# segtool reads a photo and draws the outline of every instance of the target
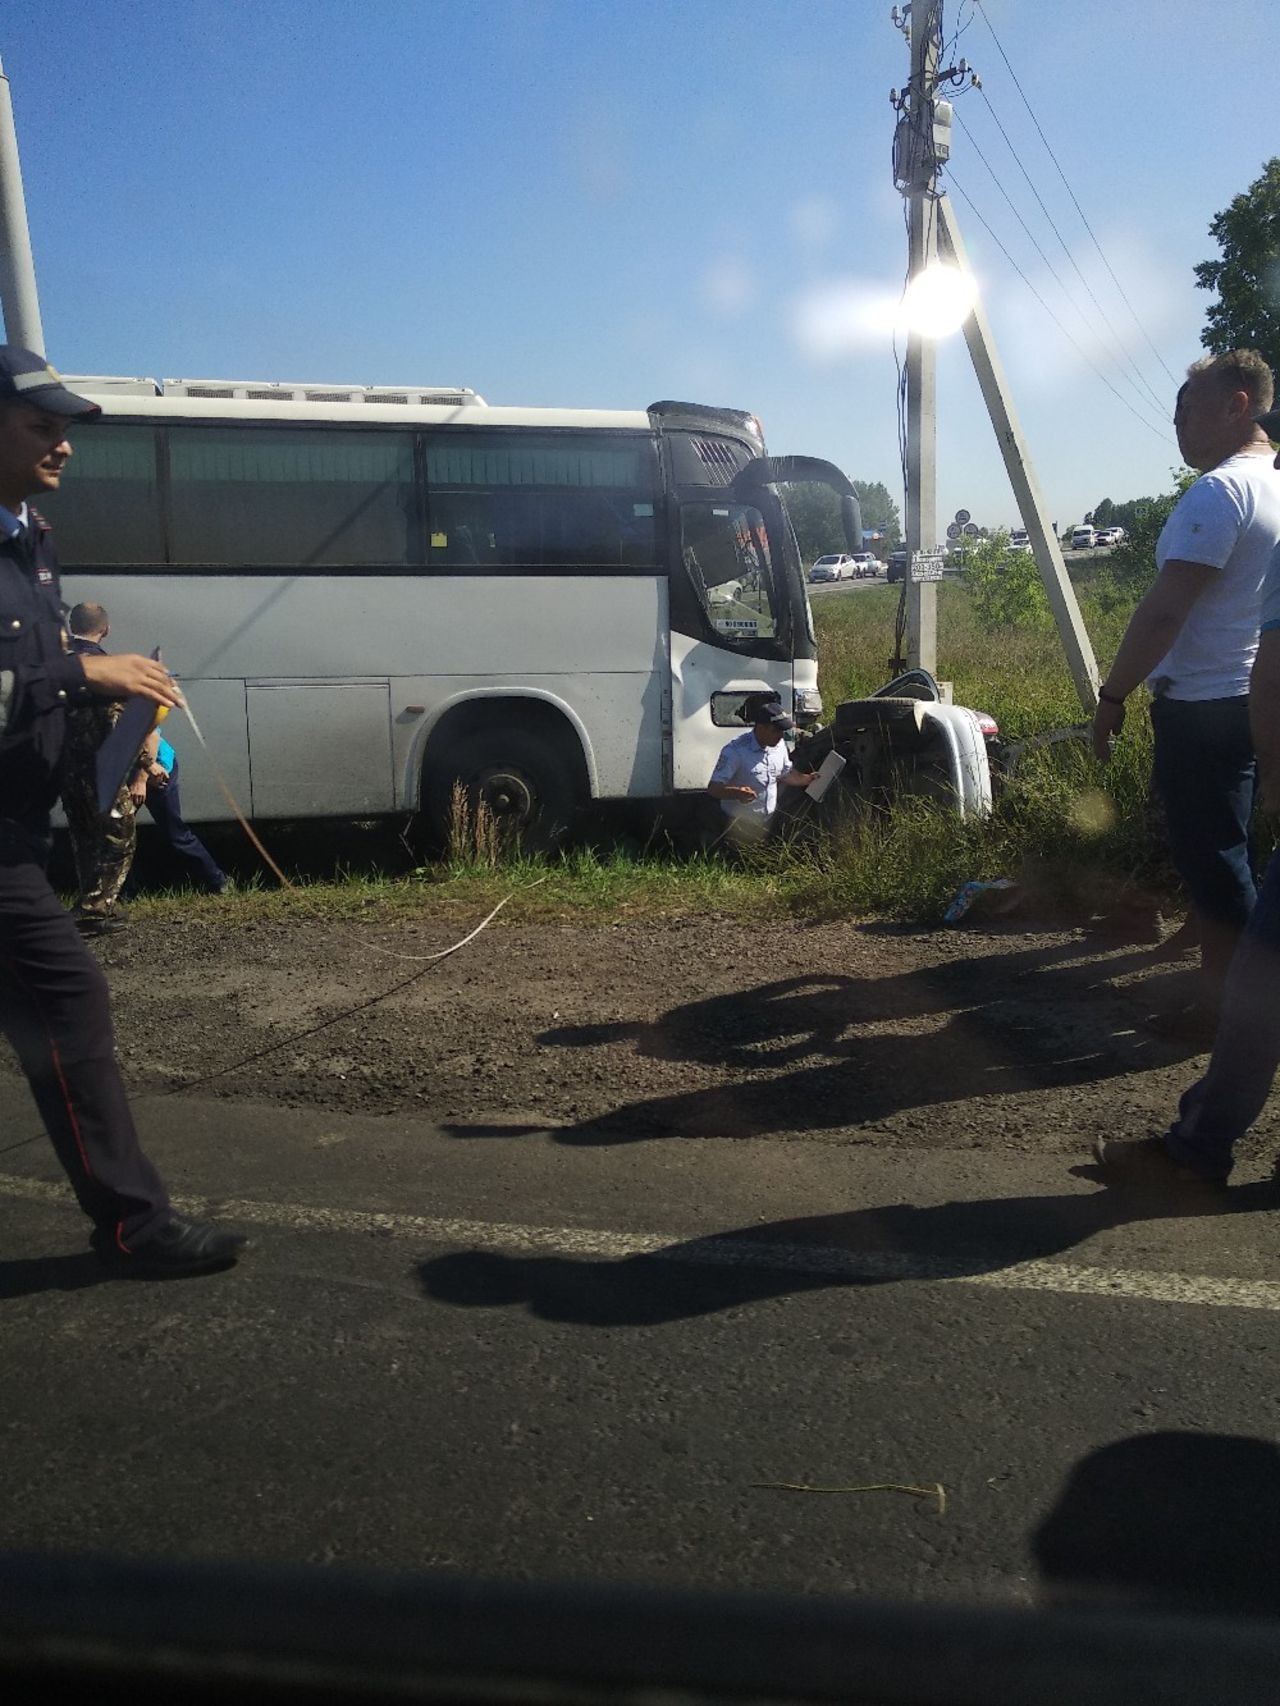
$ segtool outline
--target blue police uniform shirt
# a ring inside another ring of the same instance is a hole
[[[67,707],[89,697],[81,661],[66,650],[59,598],[57,564],[49,529],[25,502],[13,510],[0,505],[0,796],[5,816],[41,823],[56,798]]]
[[[710,780],[714,783],[751,786],[756,792],[753,800],[722,800],[718,802],[725,813],[734,817],[752,817],[767,819],[777,809],[778,781],[792,769],[792,760],[784,740],[771,747],[761,746],[753,730],[748,730],[724,746]]]
[[[0,536],[7,540],[14,538],[27,524],[29,512],[28,506],[24,501],[15,513],[0,505]]]

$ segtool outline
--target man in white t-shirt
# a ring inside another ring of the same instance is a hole
[[[1094,1156],[1110,1180],[1201,1188],[1225,1184],[1233,1168],[1235,1146],[1263,1111],[1280,1065],[1280,853],[1273,855],[1227,979],[1209,1070],[1181,1098],[1177,1118],[1164,1136],[1139,1139],[1099,1139]],[[1258,763],[1260,803],[1265,811],[1280,813],[1280,549],[1275,548],[1263,590],[1260,641],[1252,674],[1248,704]],[[1258,423],[1272,438],[1280,442],[1280,412],[1264,415]]]
[[[748,714],[755,714],[752,728],[725,744],[708,785],[708,794],[720,803],[721,811],[730,818],[730,839],[740,845],[764,838],[777,806],[779,784],[805,786],[814,781],[814,773],[796,769],[782,737],[796,726],[779,701],[756,705]]]
[[[1260,416],[1273,405],[1272,372],[1257,351],[1237,351],[1194,363],[1178,396],[1174,422],[1182,456],[1203,474],[1177,503],[1157,543],[1157,578],[1137,607],[1103,687],[1094,726],[1094,749],[1104,762],[1122,725],[1124,701],[1145,679],[1153,694],[1154,782],[1165,809],[1174,863],[1187,888],[1200,930],[1208,1017],[1215,1010],[1230,959],[1257,898],[1249,857],[1249,825],[1253,804],[1255,761],[1248,717],[1248,682],[1258,644],[1262,584],[1280,536],[1280,478]]]

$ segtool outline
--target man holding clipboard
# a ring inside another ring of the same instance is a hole
[[[94,695],[145,703],[148,725],[159,708],[182,703],[174,681],[158,661],[137,655],[73,656],[62,621],[58,570],[50,529],[26,499],[58,488],[71,451],[68,429],[101,413],[96,404],[67,390],[42,356],[16,346],[0,344],[0,1028],[15,1049],[54,1148],[93,1230],[91,1244],[103,1262],[121,1273],[146,1277],[206,1271],[232,1264],[246,1240],[209,1224],[188,1221],[174,1213],[164,1185],[140,1146],[116,1060],[106,980],[48,881],[49,815],[59,790],[68,709]]]

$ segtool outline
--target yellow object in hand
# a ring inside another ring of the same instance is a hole
[[[157,707],[155,719],[156,726],[167,718],[170,707],[161,705]]]

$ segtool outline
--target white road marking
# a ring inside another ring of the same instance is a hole
[[[229,1225],[246,1223],[300,1231],[366,1235],[430,1245],[447,1245],[508,1255],[620,1260],[645,1256],[684,1265],[730,1267],[830,1278],[834,1282],[927,1281],[1176,1304],[1280,1311],[1280,1282],[1071,1264],[1037,1259],[1007,1265],[976,1252],[969,1260],[911,1251],[860,1251],[831,1246],[787,1244],[735,1234],[686,1239],[668,1234],[619,1232],[592,1228],[543,1226],[349,1210],[247,1200],[175,1198],[175,1206],[189,1215],[215,1214]],[[68,1204],[68,1190],[57,1184],[0,1173],[0,1194],[24,1200]]]

